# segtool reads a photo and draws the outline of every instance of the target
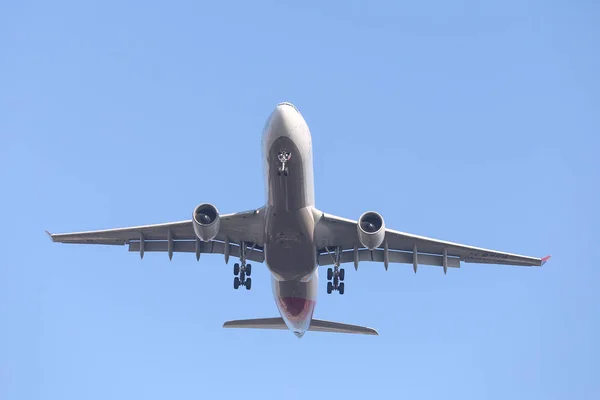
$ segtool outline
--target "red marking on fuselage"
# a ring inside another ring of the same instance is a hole
[[[280,297],[278,300],[281,312],[289,321],[295,325],[301,325],[309,321],[312,317],[316,303],[314,300],[296,297]]]

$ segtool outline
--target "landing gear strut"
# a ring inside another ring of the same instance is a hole
[[[278,160],[280,164],[278,168],[277,172],[279,176],[283,173],[287,177],[289,173],[288,168],[286,164],[291,158],[291,154],[290,152],[285,150],[281,150],[278,155]]]
[[[242,242],[240,245],[240,263],[235,263],[233,267],[233,271],[235,276],[234,281],[234,289],[237,289],[241,286],[245,286],[247,290],[250,290],[251,288],[252,281],[250,277],[251,273],[251,264],[246,264],[246,243]],[[251,252],[254,248],[254,244],[250,250]]]
[[[341,251],[339,247],[335,249],[335,254],[332,256],[334,261],[334,267],[327,270],[327,293],[330,294],[334,291],[338,291],[342,295],[344,294],[345,286],[344,282],[345,274],[345,270],[342,268],[340,268],[340,259]],[[327,247],[326,249],[331,256],[331,253]]]

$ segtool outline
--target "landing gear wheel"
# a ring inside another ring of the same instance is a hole
[[[289,171],[287,167],[286,167],[283,172],[284,172],[284,175],[287,176],[289,175]]]
[[[334,253],[331,252],[329,248],[326,247],[325,249],[332,259],[333,263],[333,268],[327,268],[327,277],[328,281],[327,288],[327,293],[329,294],[333,291],[337,291],[343,294],[345,290],[343,281],[345,277],[345,270],[342,268],[340,268],[341,260],[341,248],[339,247],[336,248]]]
[[[235,263],[233,267],[234,275],[238,275],[240,271],[240,265],[237,263]]]
[[[247,264],[245,270],[247,276],[249,277],[251,274],[251,264]]]
[[[252,280],[251,278],[247,278],[245,282],[245,286],[247,290],[250,290],[251,288]]]
[[[281,166],[280,168],[279,166],[277,172],[278,176],[281,176],[282,170]]]
[[[237,277],[235,277],[234,280],[234,289],[238,289],[240,285],[240,279]]]

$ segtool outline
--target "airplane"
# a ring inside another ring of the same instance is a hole
[[[442,267],[445,275],[449,268],[459,268],[461,262],[470,263],[527,266],[543,266],[551,257],[537,258],[454,243],[388,229],[381,214],[374,211],[366,211],[355,221],[324,212],[315,207],[312,140],[309,128],[304,118],[295,106],[287,101],[276,106],[268,118],[262,134],[262,157],[267,203],[262,207],[241,212],[221,214],[213,204],[203,202],[194,209],[190,220],[150,225],[73,233],[53,234],[47,232],[53,242],[80,244],[129,245],[129,251],[138,252],[143,259],[145,252],[167,252],[170,260],[175,252],[194,253],[198,261],[202,253],[223,254],[226,265],[232,255],[240,260],[233,265],[233,287],[250,290],[252,285],[252,267],[249,261],[265,263],[271,275],[271,284],[275,301],[279,311],[280,317],[228,321],[223,324],[223,328],[288,329],[300,339],[308,331],[330,332],[378,335],[378,331],[372,328],[328,321],[313,318],[318,292],[318,266],[327,266],[327,293],[345,294],[345,271],[340,265],[352,263],[357,271],[360,261],[383,263],[386,271],[391,263],[412,264],[415,274],[419,265]]]

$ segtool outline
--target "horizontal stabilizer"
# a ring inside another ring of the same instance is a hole
[[[313,318],[307,331],[330,332],[357,334],[378,335],[378,333],[375,329],[371,328],[329,321],[314,319]],[[228,321],[224,323],[223,328],[240,328],[261,329],[284,330],[288,329],[283,319],[281,317],[277,318],[267,318],[240,320]]]
[[[312,319],[310,326],[308,330],[310,331],[331,332],[372,335],[378,335],[378,332],[372,328],[329,321],[314,319]]]
[[[266,318],[254,319],[238,320],[228,321],[223,324],[223,328],[242,328],[261,329],[288,330],[288,328],[283,319],[284,318],[278,317],[280,318]]]

